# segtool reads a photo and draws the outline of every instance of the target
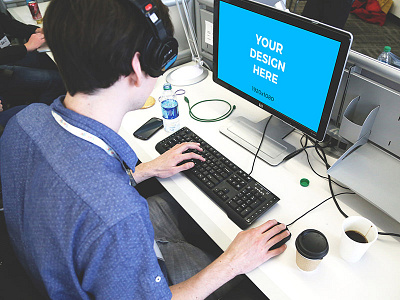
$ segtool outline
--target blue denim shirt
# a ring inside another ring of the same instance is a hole
[[[154,235],[146,200],[129,184],[129,178],[117,159],[107,154],[103,149],[68,132],[57,123],[51,113],[52,108],[67,122],[100,138],[113,148],[122,160],[133,170],[137,161],[135,153],[117,133],[98,122],[67,109],[62,105],[62,96],[50,106],[42,104],[32,104],[10,120],[0,141],[0,165],[6,223],[16,254],[38,288],[51,299],[171,299],[171,292],[159,266],[153,249]]]

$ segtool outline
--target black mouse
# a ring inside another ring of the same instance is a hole
[[[288,236],[284,238],[280,241],[269,248],[269,250],[273,250],[280,247],[284,244],[289,240],[290,240],[291,236],[291,234],[287,227],[286,225],[286,228],[278,233],[272,237],[270,238],[272,238],[281,233],[285,231],[286,230],[288,230],[289,232],[289,236]],[[275,226],[280,224],[282,224],[278,222]]]

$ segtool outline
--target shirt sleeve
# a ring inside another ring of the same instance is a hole
[[[18,45],[14,46],[9,46],[2,49],[0,49],[0,65],[12,64],[14,62],[24,58],[27,54],[27,50],[25,46],[23,45]]]
[[[171,299],[172,295],[167,282],[159,266],[157,258],[153,247],[154,241],[153,236],[149,231],[148,222],[145,217],[138,214],[134,214],[121,221],[106,232],[89,247],[83,260],[84,270],[81,286],[85,293],[98,299]]]
[[[8,14],[0,13],[0,28],[2,28],[3,32],[3,33],[19,38],[29,39],[30,35],[32,35],[38,27],[33,25],[28,25],[11,18]]]

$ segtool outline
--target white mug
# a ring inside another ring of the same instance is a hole
[[[367,250],[377,239],[378,235],[378,231],[376,227],[372,222],[365,218],[360,216],[350,216],[343,221],[342,228],[342,234],[340,242],[340,254],[343,259],[349,262],[355,262],[359,261]],[[359,233],[364,237],[365,237],[367,242],[358,242],[350,238],[346,233],[346,231],[355,231]]]

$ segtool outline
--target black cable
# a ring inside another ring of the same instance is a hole
[[[322,147],[317,143],[315,145],[316,152],[317,154],[321,159],[322,160],[324,161],[324,159],[321,153],[323,151],[319,150],[324,148]],[[327,161],[326,159],[325,163],[327,168],[329,169],[331,166]]]
[[[320,174],[317,172],[315,170],[312,165],[307,151],[305,151],[307,160],[310,167],[313,172],[314,173],[321,178],[328,180],[329,180],[329,178]],[[301,137],[300,142],[300,143],[304,148],[308,143],[308,138],[305,134]],[[331,179],[333,183],[334,183],[340,187],[344,189],[349,190],[349,188],[342,185],[335,181]],[[305,144],[304,146],[302,140],[305,136],[306,140]],[[321,155],[317,152],[319,155],[322,161],[323,161],[323,159]],[[322,148],[324,147],[318,146]],[[315,144],[314,146],[311,147],[315,147]],[[330,167],[329,165],[328,170]]]
[[[307,160],[309,165],[311,169],[315,174],[321,178],[327,179],[327,177],[321,175],[317,172],[314,169],[309,158],[308,152],[306,151],[305,150]],[[308,137],[305,135],[304,134],[300,140],[301,145],[304,147],[308,144]],[[304,145],[303,146],[302,140],[304,136],[306,140]]]
[[[337,200],[333,191],[332,180],[330,175],[328,173],[328,178],[329,186],[332,197],[333,200],[337,208],[342,215],[346,218],[349,216],[341,209],[341,208]],[[323,156],[322,159],[322,160],[325,164],[325,165],[328,170],[330,166],[329,166],[325,152],[319,145],[318,143],[315,143],[315,148],[317,152],[318,147],[320,147],[321,152]]]
[[[314,207],[306,212],[302,215],[286,226],[288,226],[288,227],[292,225],[300,219],[324,203],[329,200],[332,199],[332,195]],[[337,196],[348,194],[356,194],[353,192],[344,192],[334,195]]]
[[[306,149],[314,147],[315,146],[305,146],[290,153],[283,158],[279,163],[274,165],[270,163],[266,162],[268,164],[271,166],[275,167],[280,165],[282,163],[287,161],[291,159]],[[264,139],[265,133],[270,120],[272,116],[269,118],[268,119],[263,132],[261,141],[258,148],[256,153],[254,157],[252,165],[251,170],[249,173],[250,176],[252,172],[253,172],[255,163],[257,157]]]
[[[249,174],[250,176],[252,172],[253,172],[256,159],[260,150],[261,146],[263,142],[267,127],[272,117],[273,116],[270,116],[267,121],[263,131],[261,140],[258,148],[255,154],[251,169],[251,172],[250,170]]]
[[[303,151],[309,148],[313,148],[315,146],[305,146],[303,147],[298,149],[294,151],[289,154],[283,159],[281,163],[289,160],[297,155]]]
[[[393,236],[400,237],[400,234],[394,233],[379,232],[377,233],[380,235],[384,235]]]
[[[346,218],[349,216],[341,209],[341,208],[334,194],[332,184],[332,180],[330,175],[328,175],[328,179],[330,191],[332,195],[333,200],[337,208],[342,215]]]

